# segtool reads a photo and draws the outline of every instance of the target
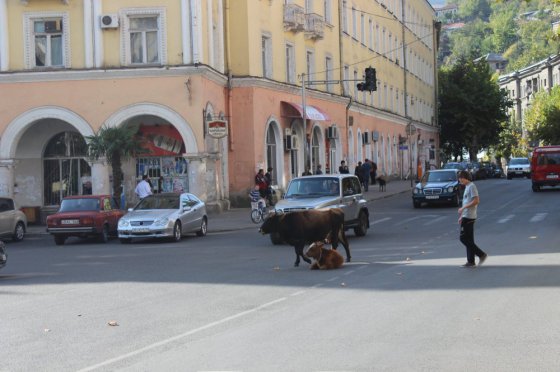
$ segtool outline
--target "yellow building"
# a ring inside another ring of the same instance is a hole
[[[0,194],[14,196],[19,207],[41,208],[43,217],[56,207],[63,196],[91,192],[86,185],[89,180],[93,181],[93,193],[110,193],[110,169],[104,161],[93,162],[86,158],[84,138],[95,133],[103,126],[134,126],[146,139],[148,152],[140,158],[128,160],[124,168],[124,189],[128,206],[135,202],[134,187],[143,174],[150,174],[156,192],[188,190],[200,196],[213,208],[228,208],[228,162],[227,139],[211,137],[206,127],[207,118],[211,120],[225,118],[225,88],[227,81],[224,65],[223,8],[221,1],[79,0],[0,0]]]
[[[19,207],[41,208],[43,217],[56,207],[63,196],[89,192],[83,183],[93,179],[93,193],[108,193],[111,189],[110,169],[104,161],[92,162],[85,155],[85,139],[105,126],[132,126],[150,142],[147,155],[126,162],[124,188],[128,206],[136,201],[133,190],[138,179],[147,172],[155,181],[156,191],[188,190],[198,195],[214,209],[247,203],[247,193],[257,169],[273,167],[274,186],[282,190],[291,178],[301,174],[306,167],[322,166],[323,171],[336,172],[342,159],[352,168],[366,157],[378,163],[379,172],[392,177],[403,177],[437,163],[438,131],[436,118],[435,13],[427,1],[409,2],[402,0],[288,0],[284,1],[258,0],[0,0],[0,195],[14,196]],[[357,90],[367,67],[376,68],[376,92]],[[214,130],[214,125],[226,123],[227,132]]]
[[[292,177],[300,175],[309,166],[313,172],[320,163],[323,171],[337,172],[342,159],[353,169],[359,161],[370,159],[378,164],[378,173],[391,177],[404,177],[417,174],[437,164],[438,132],[436,117],[436,36],[435,13],[427,1],[410,2],[398,0],[328,0],[318,1],[304,0],[278,1],[226,0],[226,65],[229,71],[231,92],[230,170],[231,200],[243,195],[252,182],[251,172],[272,167],[275,183],[281,189]],[[371,66],[376,71],[377,90],[372,92],[359,90],[358,83],[363,82],[365,69]],[[308,82],[302,90],[302,78]],[[307,119],[302,121],[304,106]]]

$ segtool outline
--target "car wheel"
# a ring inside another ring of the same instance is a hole
[[[368,220],[367,216],[365,212],[361,211],[358,217],[358,226],[354,228],[354,232],[356,236],[365,236],[367,232],[368,226]]]
[[[512,176],[511,175],[507,175],[507,179],[510,180],[512,179]]]
[[[178,242],[181,240],[182,236],[182,230],[181,223],[178,221],[177,221],[174,226],[173,231],[173,241]]]
[[[278,233],[275,232],[270,234],[270,239],[273,245],[279,245],[283,243],[283,241],[279,233]]]
[[[203,217],[201,224],[200,231],[199,229],[196,233],[196,235],[200,237],[205,236],[206,236],[207,232],[207,218],[205,217]]]
[[[413,201],[413,207],[416,208],[420,208],[421,206],[421,202],[414,200]]]
[[[23,223],[22,222],[18,222],[16,225],[12,239],[16,242],[21,241],[24,239],[25,232],[25,228]]]
[[[54,235],[54,241],[56,245],[64,245],[66,238],[66,236],[60,235]]]
[[[104,225],[102,229],[102,231],[99,236],[99,241],[102,243],[107,243],[109,239],[109,230],[108,225]]]
[[[131,238],[121,238],[119,239],[121,244],[130,244],[132,240]]]
[[[535,192],[539,192],[540,190],[540,186],[539,186],[535,184],[533,184],[532,187],[532,191]]]

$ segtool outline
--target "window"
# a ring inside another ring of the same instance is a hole
[[[350,79],[349,70],[349,66],[344,66],[344,79],[345,81],[343,83],[344,90],[344,94],[348,95],[349,93],[349,87],[348,80]]]
[[[274,133],[273,125],[269,125],[267,132],[266,139],[266,150],[267,168],[271,167],[274,168],[272,173],[272,183],[273,185],[277,184],[277,171],[273,171],[278,168],[277,164],[277,160],[276,137]]]
[[[271,37],[267,35],[263,35],[261,39],[261,47],[262,67],[263,77],[272,78],[272,44]]]
[[[332,15],[331,4],[331,0],[324,0],[324,18],[326,23],[332,24]]]
[[[352,8],[352,35],[356,40],[357,38],[357,12],[355,8]]]
[[[166,41],[164,23],[165,25],[165,13],[163,9],[155,8],[149,8],[140,10],[124,10],[123,25],[121,28],[121,34],[123,47],[123,54],[120,61],[125,65],[155,65],[166,64],[167,60],[166,55]]]
[[[366,36],[365,35],[365,17],[362,13],[360,21],[361,21],[360,27],[361,25],[361,33],[360,37],[361,39],[361,43],[365,45]]]
[[[310,50],[309,49],[306,53],[306,57],[307,71],[306,69],[307,75],[307,80],[313,80],[315,76],[313,76],[315,71],[314,64],[314,52]]]
[[[290,83],[295,83],[295,61],[294,46],[290,44],[286,44],[286,81]]]
[[[342,10],[342,28],[343,32],[348,32],[348,21],[347,6],[347,2],[345,1],[343,1]]]
[[[355,82],[353,83],[354,89],[354,97],[356,100],[358,96],[358,92],[357,85]],[[354,81],[358,81],[358,73],[355,69],[354,72]]]
[[[333,80],[333,67],[332,58],[328,56],[325,59],[325,70],[326,68],[325,78],[328,82],[329,81]],[[331,84],[327,82],[326,87],[327,92],[331,92],[333,88]]]
[[[61,68],[70,67],[69,45],[68,34],[69,30],[68,23],[68,17],[65,13],[43,12],[35,14],[31,13],[24,16],[25,33],[26,43],[25,48],[26,68]]]

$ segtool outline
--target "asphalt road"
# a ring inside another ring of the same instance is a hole
[[[373,223],[367,236],[359,239],[349,232],[353,262],[333,271],[311,271],[306,264],[294,269],[295,254],[290,246],[273,246],[267,237],[250,230],[212,234],[204,238],[188,237],[179,243],[141,242],[122,246],[115,240],[106,245],[75,239],[58,248],[49,237],[34,236],[21,243],[8,245],[9,263],[0,273],[0,346],[3,356],[0,371],[426,371],[498,371],[557,370],[560,363],[560,319],[558,315],[560,272],[560,214],[560,190],[531,193],[529,179],[477,181],[482,200],[475,230],[476,242],[490,255],[483,267],[464,270],[465,250],[458,240],[457,208],[443,206],[414,209],[409,193],[372,202]]]

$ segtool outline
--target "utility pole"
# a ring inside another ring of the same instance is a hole
[[[307,148],[307,136],[306,123],[307,119],[306,110],[306,90],[305,92],[307,82],[306,79],[306,74],[302,72],[302,109],[303,131],[303,148],[304,168],[303,172],[306,172],[308,167]]]

